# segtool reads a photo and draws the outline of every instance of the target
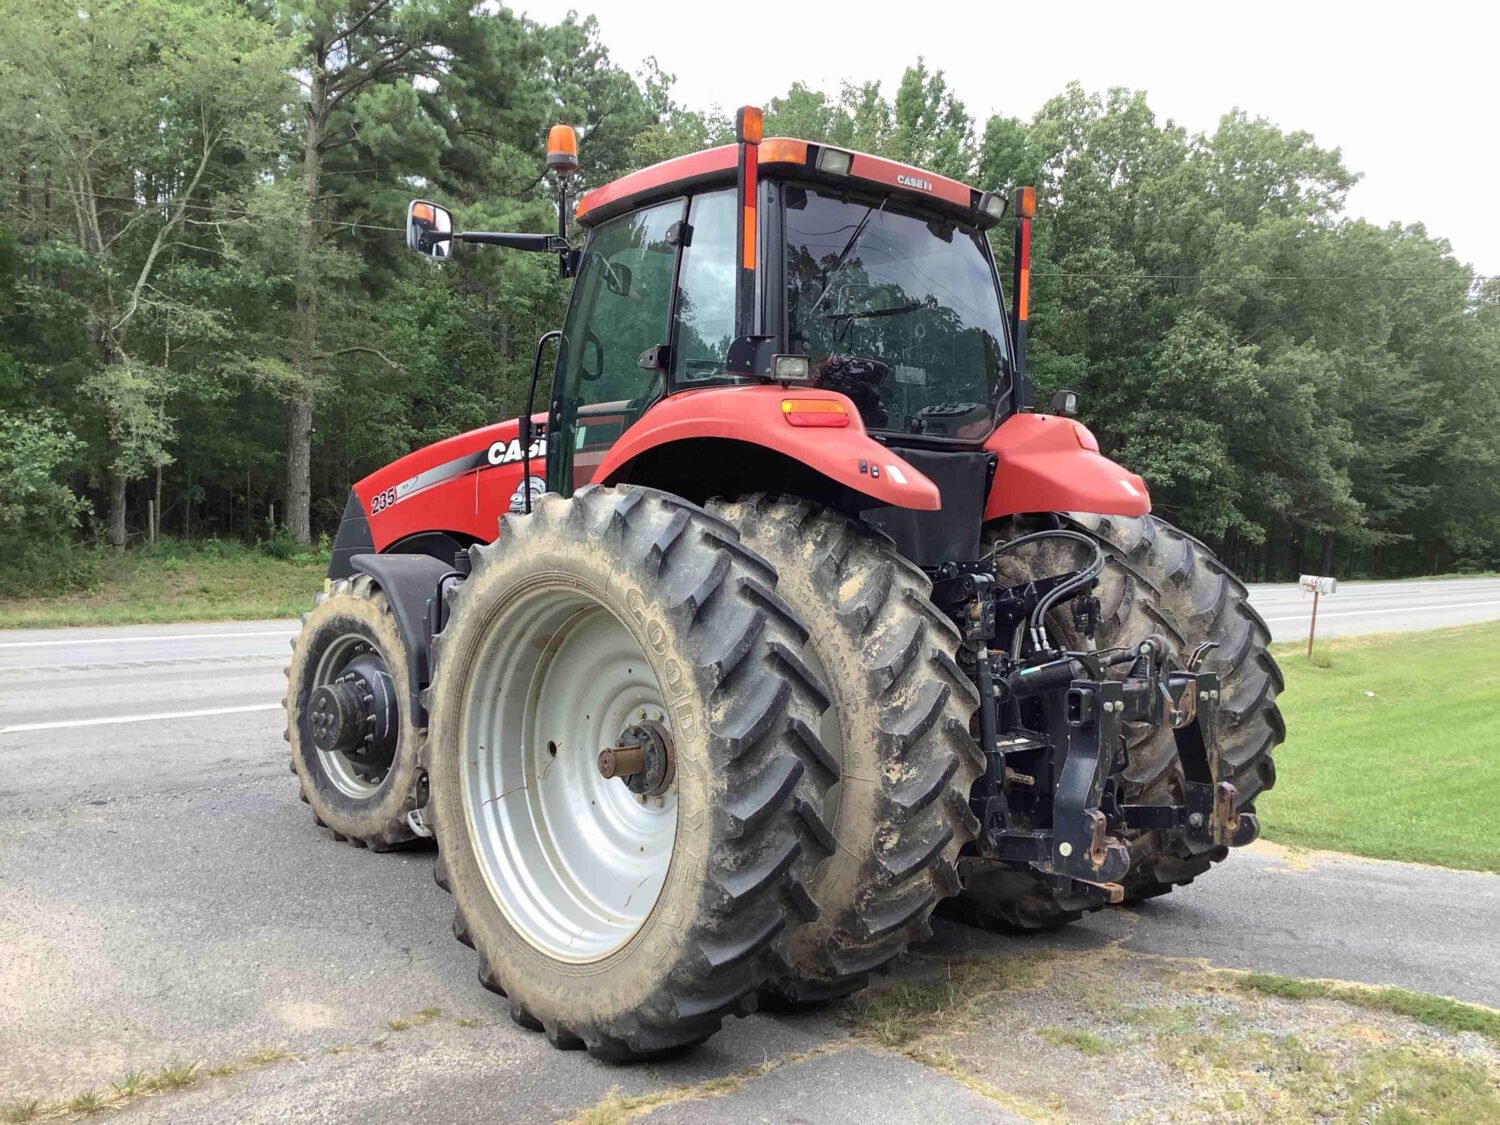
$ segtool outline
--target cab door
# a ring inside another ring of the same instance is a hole
[[[565,494],[590,481],[609,448],[663,395],[710,385],[745,381],[723,372],[734,329],[734,303],[736,218],[734,189],[722,189],[676,199],[616,218],[595,228],[585,245],[563,330],[551,414],[558,440],[548,442],[548,489]]]
[[[591,231],[582,253],[559,349],[550,414],[547,466],[547,490],[570,496],[576,486],[587,483],[605,450],[666,391],[665,373],[650,362],[655,348],[667,354],[677,258],[677,242],[686,214],[687,200],[679,198],[612,219]]]

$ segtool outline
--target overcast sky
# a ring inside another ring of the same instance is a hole
[[[1094,92],[1118,85],[1147,91],[1153,110],[1195,132],[1212,129],[1221,114],[1236,106],[1288,130],[1306,129],[1324,146],[1341,148],[1346,165],[1364,176],[1349,196],[1349,213],[1380,223],[1424,221],[1429,233],[1450,239],[1457,257],[1486,274],[1500,274],[1500,225],[1495,197],[1500,186],[1500,3],[1421,0],[1409,3],[1219,3],[978,3],[964,4],[757,0],[719,4],[695,0],[510,0],[514,7],[544,22],[557,22],[572,8],[596,14],[615,61],[633,69],[649,54],[677,78],[677,100],[692,106],[761,104],[797,80],[832,92],[845,79],[879,79],[891,95],[903,69],[919,55],[945,72],[952,87],[980,124],[992,113],[1029,117],[1072,79]],[[1027,43],[1026,12],[1033,12],[1034,43]]]

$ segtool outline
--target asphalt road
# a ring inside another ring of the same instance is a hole
[[[1500,619],[1500,579],[1439,579],[1418,581],[1339,583],[1336,594],[1318,599],[1317,636],[1325,637],[1366,633],[1423,630]],[[1313,599],[1294,584],[1260,584],[1251,586],[1251,603],[1264,616],[1276,641],[1293,641],[1307,637]]]
[[[542,1038],[512,1027],[475,981],[473,955],[451,939],[451,902],[431,881],[431,851],[375,855],[337,844],[314,825],[288,773],[278,705],[292,624],[262,623],[0,632],[0,1107],[12,1096],[60,1097],[177,1059],[226,1060],[260,1048],[284,1047],[303,1061],[119,1109],[125,1119],[199,1120],[558,1119],[618,1089],[628,1095],[727,1074],[794,1052],[813,1051],[841,1033],[832,1013],[737,1020],[706,1047],[670,1062],[620,1070],[551,1049]],[[1208,960],[1214,965],[1388,983],[1500,1007],[1500,966],[1492,952],[1500,925],[1500,878],[1343,858],[1294,865],[1267,851],[1239,856],[1195,885],[1132,914],[1097,914],[1057,936],[1017,941],[941,924],[936,951],[1121,948]],[[729,1120],[810,1120],[864,1119],[909,1103],[932,1121],[1010,1119],[952,1080],[908,1061],[850,1049],[806,1059],[744,1086],[716,1109]],[[1320,633],[1420,628],[1500,615],[1500,581],[1348,586],[1320,612]],[[1253,596],[1280,638],[1299,636],[1301,596],[1267,586]],[[386,1020],[437,1007],[445,1019],[405,1038],[385,1031]],[[681,1105],[650,1118],[693,1120]],[[356,1041],[380,1049],[344,1053]]]

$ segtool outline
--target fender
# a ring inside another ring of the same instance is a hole
[[[511,509],[520,487],[523,462],[519,445],[519,418],[513,418],[436,442],[401,457],[357,482],[353,490],[368,521],[370,545],[383,552],[396,542],[425,531],[446,531],[487,543],[495,538],[498,518]],[[532,476],[544,477],[545,440],[539,438],[532,442]],[[546,418],[538,414],[534,420],[540,425]]]
[[[420,694],[430,680],[429,656],[432,636],[441,627],[442,588],[447,580],[462,581],[462,575],[452,567],[426,555],[357,554],[351,560],[353,570],[370,576],[385,595],[406,648],[410,714],[418,727],[426,726],[426,716]]]
[[[762,446],[783,455],[880,504],[932,512],[942,506],[938,486],[908,462],[868,436],[856,407],[846,395],[822,389],[760,385],[708,388],[677,393],[657,403],[610,448],[593,475],[593,482],[607,485],[623,480],[630,462],[649,451],[674,442],[699,438],[721,438]],[[849,420],[846,427],[799,427],[788,422],[783,400],[820,400],[842,404]]]
[[[997,456],[997,467],[984,512],[984,520],[1023,513],[1073,511],[1107,515],[1140,516],[1151,512],[1149,492],[1142,478],[1099,454],[1097,438],[1084,425],[1069,418],[1037,414],[1016,414],[1005,420],[983,445]]]

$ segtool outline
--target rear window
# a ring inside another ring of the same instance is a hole
[[[785,192],[785,240],[786,327],[789,350],[811,356],[816,383],[851,396],[869,429],[943,439],[980,440],[993,429],[995,410],[1008,388],[1006,340],[1002,308],[983,234],[960,224],[902,212],[885,200],[859,201],[792,184]]]

